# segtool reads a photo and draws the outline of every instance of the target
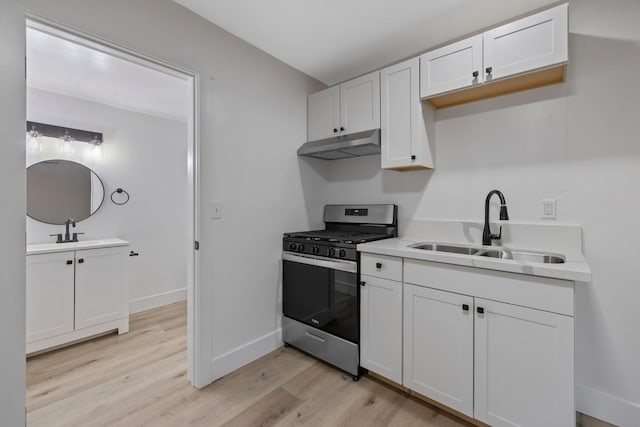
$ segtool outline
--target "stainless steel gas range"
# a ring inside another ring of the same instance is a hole
[[[325,229],[283,234],[283,339],[285,343],[311,354],[352,374],[354,381],[360,378],[359,358],[360,278],[359,255],[356,250],[356,244],[397,236],[397,207],[393,205],[326,205],[324,213]]]

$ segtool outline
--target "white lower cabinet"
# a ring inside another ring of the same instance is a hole
[[[123,246],[94,249],[28,255],[26,265],[26,349],[28,354],[55,347],[115,329],[120,333],[127,332],[129,311],[128,257],[125,246]]]
[[[74,327],[74,252],[59,253],[45,254],[34,256],[28,256],[26,260],[26,342],[29,343],[73,331]]]
[[[493,426],[575,426],[574,391],[574,328],[573,317],[477,298],[475,317],[475,418]]]
[[[402,283],[377,277],[361,275],[361,332],[360,336],[361,356],[361,366],[369,370],[387,378],[399,384],[402,383]]]
[[[384,269],[374,270],[372,265],[402,265],[402,282],[362,274],[365,286],[361,288],[361,362],[362,366],[432,400],[440,403],[462,414],[493,426],[575,426],[574,379],[574,282],[521,274],[487,270],[471,267],[371,254],[362,254],[363,270],[371,274]]]
[[[403,354],[404,364],[403,385],[427,397],[442,403],[468,416],[473,417],[473,302],[473,297],[406,284],[404,284],[404,347]]]

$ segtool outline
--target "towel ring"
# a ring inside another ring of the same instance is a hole
[[[130,197],[129,193],[125,190],[121,188],[117,188],[116,190],[112,192],[110,197],[112,202],[117,205],[124,205],[129,202],[130,198]],[[119,194],[125,193],[123,194],[127,197],[124,201],[120,202],[114,200],[114,196],[116,193]]]

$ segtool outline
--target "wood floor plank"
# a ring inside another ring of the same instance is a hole
[[[27,421],[29,426],[63,427],[108,427],[261,426],[339,426],[450,427],[469,426],[465,422],[367,376],[354,383],[351,376],[292,348],[281,348],[199,390],[191,386],[186,377],[187,362],[186,353],[187,315],[185,302],[131,315],[130,333],[118,336],[114,334],[29,358],[27,362]],[[578,416],[580,426],[608,426],[589,417]]]

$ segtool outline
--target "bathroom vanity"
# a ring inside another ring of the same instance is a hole
[[[66,243],[35,244],[27,246],[26,256],[26,354],[31,354],[115,330],[120,334],[128,332],[129,326],[129,281],[128,252],[129,242],[121,239],[114,238]]]

